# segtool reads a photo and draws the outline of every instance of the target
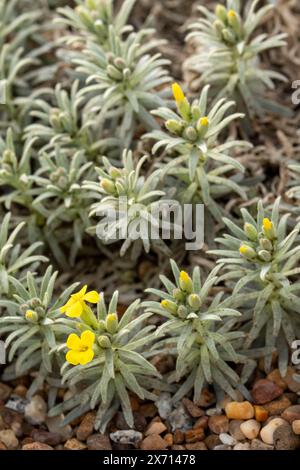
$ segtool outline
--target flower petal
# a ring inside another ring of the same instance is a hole
[[[83,299],[85,295],[87,289],[87,285],[84,285],[82,289],[76,293],[72,295],[75,295],[77,299]]]
[[[93,360],[94,355],[94,351],[91,349],[87,349],[89,350],[80,353],[79,363],[82,365],[85,365]]]
[[[88,330],[85,330],[81,335],[81,344],[89,348],[92,348],[93,345],[95,340],[95,335],[92,331]]]
[[[75,299],[71,298],[66,302],[66,304],[60,308],[61,313],[65,313],[68,308],[73,305],[76,301]]]
[[[66,315],[72,318],[79,317],[82,313],[83,309],[83,305],[82,301],[76,301],[75,303],[66,309]]]
[[[67,340],[66,344],[69,349],[75,350],[79,350],[81,346],[81,341],[79,337],[79,336],[74,333],[70,334]]]
[[[95,304],[99,302],[100,297],[99,293],[95,291],[90,291],[84,295],[84,300],[91,303],[95,303]]]
[[[81,357],[81,353],[77,351],[76,351],[71,350],[67,352],[66,357],[67,362],[68,362],[73,365],[78,365],[80,362]]]

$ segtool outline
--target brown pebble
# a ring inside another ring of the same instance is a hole
[[[145,404],[141,405],[140,409],[140,413],[146,418],[152,418],[157,414],[157,410],[156,406],[152,403],[147,403],[149,404]]]
[[[291,423],[296,420],[299,420],[300,418],[300,405],[293,405],[289,407],[282,413],[281,417],[290,423]]]
[[[204,415],[205,414],[203,410],[198,406],[190,400],[188,398],[184,398],[182,401],[183,404],[188,413],[194,418],[198,418]]]
[[[174,442],[173,435],[171,433],[167,433],[164,437],[164,439],[166,442],[169,448],[170,447],[172,446]]]
[[[229,434],[238,441],[240,441],[245,440],[245,437],[240,428],[241,424],[245,421],[242,420],[231,420],[229,424]]]
[[[166,431],[167,429],[167,428],[164,423],[156,421],[150,423],[145,433],[145,436],[148,436],[154,434],[158,434],[158,435]]]
[[[87,441],[87,445],[89,450],[112,450],[111,444],[108,436],[103,434],[98,433],[92,435],[88,437]]]
[[[167,443],[160,435],[154,434],[153,435],[147,436],[142,442],[140,448],[143,450],[163,450],[167,448]]]
[[[295,435],[292,430],[291,426],[288,424],[284,424],[275,429],[273,436],[274,444],[276,450],[293,450],[297,449],[300,445],[300,437]]]
[[[53,447],[49,446],[49,445],[38,442],[34,442],[32,443],[26,444],[22,446],[22,450],[30,451],[35,450],[33,451],[40,450],[54,450]]]
[[[285,382],[280,373],[278,368],[272,371],[267,375],[267,379],[273,382],[284,390],[286,390],[287,386],[286,382]]]
[[[208,426],[211,431],[216,434],[225,433],[229,432],[228,431],[229,426],[229,422],[228,418],[224,415],[215,415],[208,418]]]
[[[200,407],[202,407],[206,408],[214,404],[216,401],[215,395],[206,388],[204,388],[201,393],[200,398],[197,402],[196,404]]]
[[[287,373],[284,378],[285,383],[286,382],[288,389],[292,392],[299,392],[300,390],[300,382],[295,380],[294,376],[298,374],[297,373],[295,369],[289,366],[287,369]]]
[[[195,443],[187,443],[185,447],[186,447],[187,450],[195,451],[196,450],[200,450],[198,451],[204,450],[208,450],[207,447],[204,442],[197,442]]]
[[[264,407],[268,412],[270,416],[279,415],[287,408],[292,405],[290,401],[287,397],[283,395],[282,397],[278,399],[268,403],[264,405]]]
[[[8,430],[4,430],[0,431],[0,440],[8,449],[9,450],[13,450],[18,448],[19,442],[15,434],[11,429],[6,429]]]
[[[296,420],[292,422],[292,427],[293,431],[296,435],[300,435],[300,419],[298,420]]]
[[[137,397],[133,396],[131,396],[130,399],[131,408],[133,412],[136,411],[138,411],[140,407],[139,400]]]
[[[199,418],[198,418],[193,427],[194,429],[199,427],[205,429],[208,427],[208,421],[209,417],[207,416],[203,416]]]
[[[180,451],[185,450],[185,446],[181,445],[175,445],[177,444],[173,445],[171,449],[174,450]]]
[[[283,389],[275,383],[269,380],[265,379],[259,379],[254,385],[251,392],[253,399],[256,404],[260,404],[262,405],[275,399],[279,397],[283,394]]]
[[[87,448],[87,445],[81,442],[77,439],[75,438],[71,438],[64,444],[64,448],[68,450],[83,450]]]
[[[184,441],[184,434],[180,429],[176,429],[174,432],[174,444],[182,444]]]
[[[47,444],[51,446],[55,446],[59,444],[61,442],[61,438],[60,434],[46,431],[44,430],[38,429],[34,429],[31,434],[33,441],[39,442]]]
[[[209,450],[213,450],[215,446],[222,444],[221,440],[219,439],[219,435],[215,434],[210,434],[212,435],[207,436],[204,441]]]
[[[5,447],[5,443],[4,445],[0,440],[0,451],[3,450],[8,450],[6,446]]]
[[[17,385],[13,391],[13,394],[18,395],[20,397],[25,398],[27,394],[27,388],[23,385],[19,384],[21,385]]]
[[[246,401],[242,402],[236,402],[232,402],[227,404],[225,410],[226,414],[229,419],[238,419],[245,420],[250,419],[254,417],[254,409],[250,402]]]
[[[12,389],[11,387],[6,384],[0,382],[0,401],[6,402],[10,395],[11,395]]]
[[[95,420],[96,416],[96,412],[88,412],[83,418],[77,430],[76,435],[77,439],[80,441],[86,441],[87,438],[93,433]]]
[[[261,406],[255,405],[254,407],[255,413],[255,417],[256,421],[261,422],[263,422],[267,420],[269,415],[268,411],[263,407]]]
[[[205,433],[203,429],[204,428],[198,428],[194,429],[188,430],[185,432],[185,441],[188,443],[192,443],[196,442],[201,441],[205,438]]]

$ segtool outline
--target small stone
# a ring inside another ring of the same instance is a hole
[[[215,395],[206,388],[204,388],[201,393],[200,398],[197,402],[197,405],[202,408],[202,407],[206,408],[213,405],[216,401]]]
[[[276,451],[277,450],[293,450],[297,449],[300,445],[300,437],[294,434],[290,425],[286,423],[280,426],[276,429],[275,430],[273,435],[273,439]]]
[[[12,389],[11,387],[10,387],[6,384],[0,382],[0,401],[5,402],[6,402],[10,395],[11,395]]]
[[[283,379],[278,368],[276,369],[275,369],[267,375],[267,379],[273,382],[284,390],[286,390],[287,386],[286,382]]]
[[[240,429],[246,438],[250,439],[250,440],[254,439],[258,436],[260,429],[260,425],[256,420],[252,419],[245,421],[240,425]]]
[[[167,433],[164,437],[164,439],[166,442],[169,448],[170,447],[173,445],[174,441],[173,435],[171,433]]]
[[[12,450],[17,448],[19,444],[19,442],[14,432],[13,431],[8,429],[9,430],[4,430],[0,431],[0,441],[9,449],[7,450]]]
[[[21,384],[18,384],[13,391],[13,394],[16,395],[17,395],[22,398],[26,398],[27,392],[27,387]]]
[[[98,434],[93,434],[87,438],[87,442],[88,450],[112,450],[111,444],[108,436],[103,434],[97,433]]]
[[[226,450],[232,450],[231,446],[223,444],[215,446],[213,450],[225,451]]]
[[[239,442],[239,443],[236,444],[233,448],[233,450],[240,451],[250,450],[250,444],[248,442],[244,443]]]
[[[266,409],[270,416],[279,415],[287,408],[292,405],[290,401],[287,397],[283,395],[282,397],[278,399],[264,405],[265,410]]]
[[[256,421],[261,422],[263,422],[267,420],[269,415],[268,411],[263,407],[261,406],[255,405],[254,407],[255,413],[255,417]]]
[[[141,415],[142,415],[146,418],[152,418],[157,415],[157,411],[158,411],[154,403],[146,403],[148,404],[141,405],[139,410]]]
[[[5,443],[4,445],[0,440],[0,451],[4,450],[8,450],[6,446],[5,447]]]
[[[85,450],[87,447],[87,445],[81,442],[77,439],[75,438],[71,438],[64,444],[64,448],[68,450]]]
[[[34,395],[28,405],[25,408],[25,417],[29,423],[35,425],[44,423],[46,418],[47,412],[47,405],[44,399],[39,395]]]
[[[147,429],[145,433],[145,436],[148,436],[154,434],[158,434],[158,435],[166,431],[167,429],[167,428],[164,423],[155,421],[151,422]]]
[[[93,433],[96,414],[95,412],[88,412],[83,418],[77,430],[76,435],[78,440],[81,441],[86,441],[87,438]]]
[[[300,390],[300,382],[295,380],[295,375],[297,375],[297,373],[295,369],[289,366],[287,369],[287,373],[284,378],[283,378],[287,385],[288,389],[292,392],[299,392]]]
[[[22,450],[29,451],[45,451],[54,450],[51,446],[38,442],[32,442],[34,443],[29,443],[22,446]]]
[[[200,418],[198,418],[193,427],[195,429],[199,427],[206,429],[208,426],[208,416],[203,416]]]
[[[46,424],[50,432],[59,434],[61,438],[61,441],[65,442],[66,441],[72,437],[73,431],[70,425],[66,425],[62,426],[62,423],[64,419],[64,415],[63,414],[58,416],[46,419]]]
[[[9,399],[6,403],[5,406],[6,408],[16,412],[19,413],[24,414],[26,406],[29,404],[28,400],[21,397],[17,395],[11,395]]]
[[[193,443],[195,442],[204,440],[205,436],[205,432],[204,432],[203,428],[197,428],[195,429],[191,429],[186,431],[185,434],[185,441],[188,443]]]
[[[206,413],[207,416],[219,416],[223,414],[223,412],[222,408],[211,408],[207,410]]]
[[[241,441],[245,439],[245,437],[243,433],[241,432],[240,428],[241,424],[245,421],[239,420],[231,420],[229,424],[229,432],[232,437],[238,441]]]
[[[143,434],[139,432],[131,429],[127,430],[119,430],[110,434],[110,439],[114,442],[122,444],[129,444],[131,445],[139,443],[143,438]]]
[[[262,450],[269,451],[267,450],[272,450],[275,448],[271,445],[269,445],[263,442],[259,439],[253,439],[251,442],[250,446],[251,450]]]
[[[174,450],[179,451],[186,450],[185,446],[181,445],[175,445],[177,444],[173,445],[171,449]]]
[[[204,441],[209,450],[213,450],[215,446],[220,445],[221,443],[220,438],[219,440],[219,435],[215,434],[210,434],[212,435],[207,436]]]
[[[158,411],[159,415],[162,419],[166,419],[172,411],[172,407],[171,394],[167,392],[163,392],[163,394],[162,392],[157,400],[156,399],[155,405]]]
[[[283,394],[283,389],[275,383],[269,380],[265,379],[259,379],[254,385],[251,393],[254,401],[257,404],[264,404],[273,400],[279,397]]]
[[[290,399],[291,405],[293,405],[298,404],[298,400],[299,396],[296,392],[285,392],[284,394],[284,398],[285,396],[289,401]]]
[[[143,450],[163,450],[167,448],[167,442],[159,435],[158,435],[152,434],[154,435],[147,436],[142,442],[140,448]]]
[[[286,411],[282,413],[281,417],[290,423],[291,423],[296,420],[299,420],[300,418],[300,405],[293,405],[284,410]]]
[[[186,447],[187,450],[193,451],[200,450],[198,451],[203,451],[208,450],[207,447],[204,442],[197,442],[193,443],[187,443],[185,447]]]
[[[260,436],[264,443],[268,444],[273,445],[273,436],[276,428],[277,428],[283,424],[286,424],[286,420],[285,422],[284,419],[280,418],[274,418],[265,426],[261,429]]]
[[[300,435],[300,419],[298,420],[296,420],[292,422],[292,427],[293,431],[296,435]]]
[[[134,412],[138,411],[140,407],[139,401],[138,397],[134,396],[131,396],[130,399],[131,410]]]
[[[188,398],[184,398],[182,401],[183,405],[189,414],[194,418],[198,418],[204,415],[204,411],[194,403],[190,400]]]
[[[250,402],[246,401],[242,402],[232,402],[227,404],[225,410],[226,414],[229,419],[238,419],[245,420],[253,418],[254,414],[254,409]]]
[[[39,442],[47,444],[51,446],[55,446],[59,444],[61,442],[61,438],[60,434],[56,433],[53,433],[45,430],[39,429],[34,429],[31,434],[33,441]]]
[[[134,429],[138,431],[143,432],[147,426],[147,421],[145,417],[139,412],[133,412],[134,424]],[[128,429],[128,425],[126,421],[122,412],[119,412],[116,414],[115,423],[118,430],[126,430]]]
[[[180,429],[176,429],[174,433],[174,444],[182,444],[184,441],[184,434]]]
[[[170,426],[172,431],[174,431],[179,428],[180,429],[184,430],[188,429],[192,426],[193,420],[185,410],[184,406],[181,403],[177,408],[172,411],[167,417],[167,420]]]
[[[220,441],[224,444],[226,445],[233,446],[236,444],[237,444],[237,440],[233,437],[226,433],[220,433],[219,436]]]
[[[214,433],[217,434],[223,433],[227,433],[229,428],[229,423],[228,419],[225,415],[221,415],[221,416],[216,415],[214,416],[209,417],[208,424],[209,429]]]

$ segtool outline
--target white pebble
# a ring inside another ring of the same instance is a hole
[[[226,445],[233,446],[237,444],[237,440],[233,437],[226,433],[220,433],[219,436],[220,441],[224,444]]]
[[[206,415],[211,416],[216,416],[216,415],[218,416],[223,414],[223,412],[221,408],[211,408],[206,411]]]
[[[250,444],[248,442],[244,443],[239,442],[239,443],[236,444],[233,448],[233,450],[241,451],[250,450]]]
[[[256,420],[252,419],[251,419],[244,422],[240,425],[240,429],[241,431],[245,436],[247,438],[251,440],[256,438],[258,436],[260,429],[260,425]]]
[[[287,423],[286,422],[285,420],[281,418],[275,418],[272,420],[265,426],[261,429],[260,436],[264,443],[272,445],[273,443],[273,435],[275,430],[280,426]]]

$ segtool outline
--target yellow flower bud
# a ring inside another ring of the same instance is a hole
[[[179,84],[178,83],[174,83],[172,86],[172,90],[174,98],[177,104],[177,105],[186,99],[184,94]]]
[[[242,256],[249,259],[252,259],[256,257],[256,253],[254,249],[251,247],[247,245],[243,244],[240,248],[239,251]]]
[[[233,10],[229,10],[228,15],[228,22],[229,24],[232,28],[234,32],[239,37],[242,31],[241,19],[238,13]]]
[[[264,218],[263,221],[263,231],[265,235],[269,240],[273,240],[276,238],[276,234],[275,229],[273,223],[270,219],[266,218]]]
[[[97,341],[101,348],[106,349],[110,348],[111,347],[111,343],[108,337],[104,335],[102,335],[98,337]]]
[[[205,116],[199,119],[197,123],[197,129],[200,136],[203,137],[207,131],[209,125],[209,121],[207,117]]]
[[[114,183],[108,179],[105,178],[101,180],[100,184],[104,191],[110,194],[115,194],[116,190],[116,188]]]
[[[172,314],[176,314],[177,312],[177,304],[175,302],[165,299],[161,301],[161,306],[170,313]]]
[[[190,120],[191,111],[190,109],[190,105],[178,83],[174,83],[172,86],[172,90],[174,98],[175,99],[178,111],[182,118],[188,121]]]
[[[174,119],[170,119],[166,121],[165,126],[169,132],[170,132],[173,134],[179,135],[182,133],[183,129],[183,125],[181,122]]]
[[[106,318],[106,328],[109,333],[113,334],[117,331],[118,325],[118,317],[116,313],[111,313],[113,314],[108,314]]]
[[[194,310],[198,310],[201,307],[202,303],[200,296],[196,294],[191,294],[188,299],[188,300],[190,307],[194,309]]]
[[[188,292],[188,293],[192,293],[193,289],[193,285],[192,281],[190,277],[185,271],[181,271],[180,274],[179,283],[182,290]]]
[[[28,321],[33,322],[37,322],[38,318],[38,316],[36,312],[32,310],[27,310],[25,314],[25,317]]]

